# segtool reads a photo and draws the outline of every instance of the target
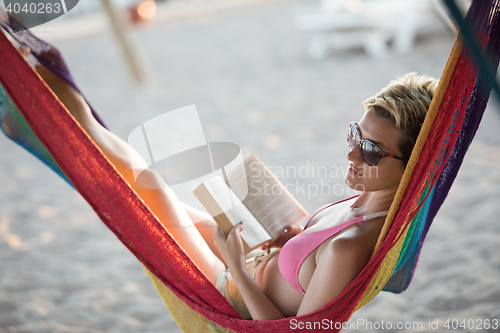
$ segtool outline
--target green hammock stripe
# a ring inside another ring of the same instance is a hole
[[[54,160],[48,151],[36,136],[24,118],[6,92],[3,86],[0,83],[0,122],[2,131],[12,140],[23,147],[39,159],[71,185],[71,184],[63,172]]]

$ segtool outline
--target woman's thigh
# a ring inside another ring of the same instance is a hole
[[[212,251],[223,263],[224,261],[218,249],[215,245],[214,239],[214,235],[217,229],[217,224],[214,220],[212,216],[205,212],[199,210],[187,204],[183,203],[184,208],[193,222],[196,228]]]
[[[143,173],[143,178],[150,186],[146,188],[139,186],[135,181],[134,173],[130,166],[130,158],[141,158],[138,154],[130,153],[130,145],[101,127],[101,133],[90,136],[97,139],[101,149],[138,194],[158,218],[163,225],[197,265],[214,284],[218,276],[225,270],[225,266],[218,256],[213,241],[214,223],[210,216],[204,216],[204,221],[199,225],[200,232],[195,226],[188,214],[202,214],[202,212],[186,209],[184,205],[158,174],[151,172]],[[195,221],[201,216],[197,216]]]
[[[147,169],[147,165],[138,152],[136,151],[126,142],[99,124],[92,115],[90,108],[81,94],[59,76],[38,63],[36,69],[44,80],[96,144],[124,178],[144,201],[181,246],[212,282],[216,282],[217,278],[225,269],[225,265],[213,252],[200,233],[193,225],[191,219],[181,203],[173,192],[156,172],[144,172],[145,181],[151,184],[146,188],[137,185],[135,175],[132,166],[140,166]]]

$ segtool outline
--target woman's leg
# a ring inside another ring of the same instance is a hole
[[[82,96],[70,85],[66,81],[38,63],[36,70],[61,101],[122,175],[155,214],[166,228],[192,259],[208,277],[212,283],[216,283],[217,278],[225,269],[225,265],[212,250],[216,251],[213,241],[214,223],[210,216],[188,206],[187,213],[185,208],[173,192],[155,172],[146,172],[145,176],[153,189],[147,189],[137,186],[130,161],[133,157],[135,162],[145,164],[141,156],[124,141],[100,125],[92,115],[90,108]],[[203,213],[203,220],[199,226],[208,240],[208,244],[197,229],[191,226],[183,227],[181,226],[192,224],[188,214],[197,218]],[[22,50],[24,54],[27,50]]]
[[[223,258],[220,253],[218,249],[215,245],[214,239],[214,235],[218,225],[210,214],[201,211],[183,202],[182,204],[192,221],[195,221],[195,226],[207,244],[215,255],[223,262],[224,262]]]

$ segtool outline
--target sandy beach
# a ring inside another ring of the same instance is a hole
[[[308,59],[306,51],[311,35],[300,31],[294,21],[293,10],[299,1],[282,1],[198,15],[138,28],[132,31],[133,40],[154,74],[154,80],[146,86],[134,85],[110,30],[104,29],[72,39],[57,36],[69,33],[48,25],[38,28],[44,37],[54,40],[63,54],[78,85],[111,130],[125,140],[133,129],[151,118],[187,105],[196,104],[207,139],[237,143],[246,156],[255,153],[270,168],[289,166],[309,171],[303,175],[284,174],[280,179],[310,213],[325,204],[350,195],[342,176],[347,169],[345,136],[349,122],[359,120],[363,113],[361,102],[397,77],[412,71],[440,77],[455,37],[444,28],[419,37],[411,53],[384,59],[373,59],[360,49],[332,53],[326,60]],[[0,332],[18,333],[31,332],[181,332],[140,264],[102,223],[79,194],[48,168],[0,133]],[[403,294],[382,293],[351,318],[361,324],[346,332],[500,332],[500,329],[472,328],[445,329],[446,320],[500,320],[500,115],[498,99],[492,96],[480,128],[448,197],[429,231],[412,284]],[[403,329],[369,327],[382,321],[410,325]],[[326,175],[313,174],[311,170],[321,166],[337,171]]]

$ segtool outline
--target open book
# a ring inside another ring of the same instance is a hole
[[[240,235],[246,244],[246,251],[251,250],[266,242],[277,238],[284,227],[297,223],[308,214],[305,210],[283,185],[256,156],[252,155],[226,175],[226,181],[217,176],[206,180],[195,189],[193,193],[227,235],[233,226],[242,221],[245,223],[245,228]],[[232,184],[230,188],[227,184]]]

